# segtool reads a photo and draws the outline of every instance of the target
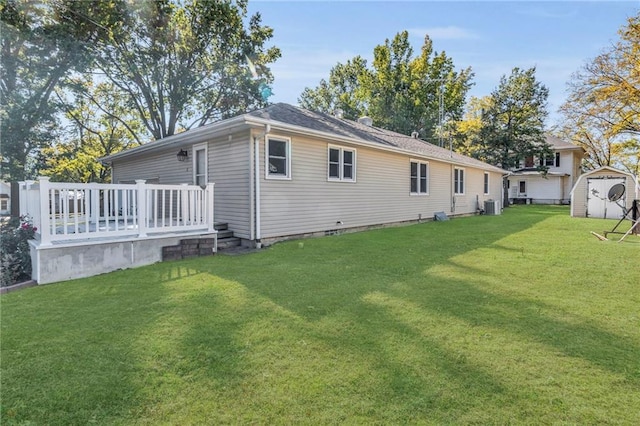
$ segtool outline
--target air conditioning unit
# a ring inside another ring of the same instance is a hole
[[[485,214],[488,215],[497,215],[501,214],[499,201],[495,200],[487,200],[484,202],[484,206]]]

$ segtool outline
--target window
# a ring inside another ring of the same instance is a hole
[[[490,187],[489,184],[489,174],[488,172],[484,172],[484,193],[485,195],[489,194]]]
[[[266,157],[267,161],[266,168],[266,177],[273,179],[291,179],[291,169],[290,171],[291,157],[290,152],[291,148],[290,139],[286,138],[278,138],[268,137],[266,142]]]
[[[454,194],[464,194],[465,190],[464,181],[464,169],[456,168],[454,170]]]
[[[555,166],[556,157],[554,156],[545,156],[543,165],[547,167],[551,167]]]
[[[410,165],[410,194],[428,194],[428,163],[416,161],[411,160]]]
[[[0,199],[0,210],[4,211],[9,209],[8,206],[8,200],[6,199]]]
[[[522,194],[526,194],[526,181],[519,181],[519,193]]]
[[[356,150],[339,147],[329,146],[328,155],[328,176],[329,180],[340,181],[355,181],[356,154]]]
[[[208,179],[207,172],[207,165],[208,161],[207,154],[207,144],[202,144],[198,145],[193,145],[193,171],[194,175],[193,178],[194,184],[202,186],[207,184]]]
[[[560,154],[561,153],[557,152],[555,154],[555,167],[560,167]]]

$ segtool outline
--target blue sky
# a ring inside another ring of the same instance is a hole
[[[566,98],[566,85],[573,73],[619,39],[617,31],[626,23],[627,18],[640,12],[640,1],[546,1],[496,1],[450,2],[427,1],[293,1],[249,0],[249,13],[261,12],[264,24],[274,28],[274,36],[269,44],[281,48],[282,56],[271,68],[275,78],[271,101],[295,104],[305,87],[315,87],[323,77],[328,79],[330,68],[359,54],[371,62],[374,47],[402,30],[408,30],[414,50],[417,55],[427,33],[433,41],[434,50],[446,52],[459,70],[470,66],[475,73],[474,85],[470,92],[471,96],[486,96],[496,88],[502,75],[509,75],[513,67],[527,68],[537,66],[536,78],[549,88],[550,125],[558,120],[556,111]]]

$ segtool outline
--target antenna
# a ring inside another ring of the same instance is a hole
[[[445,82],[449,80],[445,78],[438,78],[434,79],[426,79],[426,82],[440,82],[439,88],[438,107],[439,105],[438,114],[438,145],[443,148],[444,144],[444,134],[443,125],[445,113],[444,108],[444,90]]]

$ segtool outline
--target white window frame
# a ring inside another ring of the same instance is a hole
[[[454,167],[454,181],[453,179],[454,186],[454,195],[465,195],[466,177],[466,172],[465,168]],[[460,173],[462,173],[462,182],[460,182]]]
[[[484,195],[489,195],[490,193],[490,176],[489,172],[486,172],[485,170],[483,180],[483,185]]]
[[[198,185],[197,176],[198,178],[197,169],[197,152],[204,150],[205,163],[204,178],[204,184],[206,185],[208,182],[208,143],[203,143],[201,144],[193,145],[192,148],[193,180],[193,184]]]
[[[348,148],[340,146],[334,145],[328,145],[327,152],[327,180],[333,182],[343,182],[356,183],[356,173],[357,153],[355,148]],[[330,171],[331,159],[330,155],[332,150],[339,150],[338,177],[331,176]],[[352,178],[344,178],[344,152],[352,152]]]
[[[430,181],[429,176],[429,162],[414,159],[410,159],[410,195],[415,196],[424,196],[429,195],[429,185]],[[411,164],[414,163],[417,165],[417,192],[411,191],[411,180],[414,178],[411,174]],[[423,176],[426,180],[426,185],[425,192],[421,192],[421,181],[423,177],[421,171],[421,165],[426,166],[426,176]]]
[[[265,179],[274,180],[292,180],[291,163],[291,138],[274,135],[269,135],[265,137]],[[269,150],[270,142],[272,140],[286,143],[286,156],[285,161],[286,173],[284,174],[271,173],[269,166],[269,161],[270,155]]]

